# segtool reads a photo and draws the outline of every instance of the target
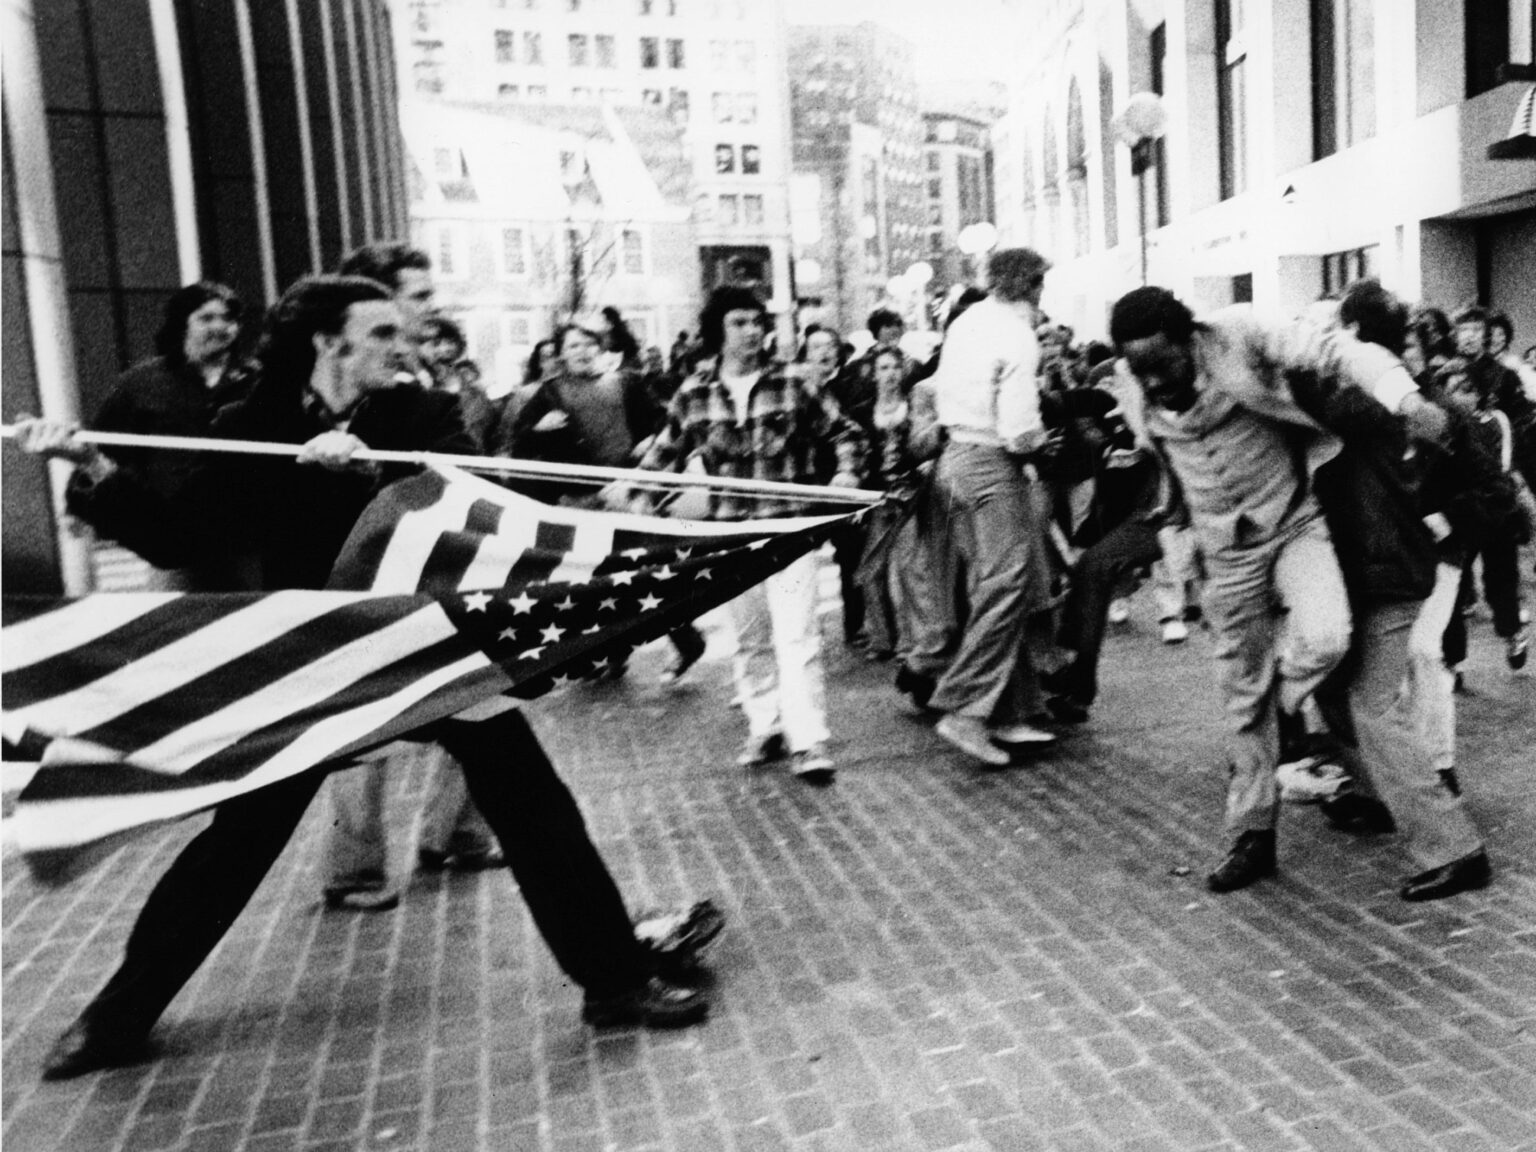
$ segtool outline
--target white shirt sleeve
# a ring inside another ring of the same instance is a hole
[[[1027,322],[1020,322],[1010,342],[1015,347],[1010,347],[998,358],[995,378],[997,433],[1007,451],[1018,454],[1026,453],[1038,447],[1044,437],[1040,412],[1038,376],[1040,357],[1038,340]]]

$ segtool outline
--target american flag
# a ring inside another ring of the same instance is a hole
[[[337,562],[329,590],[230,595],[161,593],[101,594],[51,604],[7,599],[0,663],[0,702],[7,757],[40,765],[20,794],[7,830],[40,880],[62,883],[138,829],[193,813],[318,765],[340,762],[503,693],[529,698],[608,670],[632,649],[733,598],[821,543],[848,517],[826,516],[732,524],[683,521],[547,506],[460,471],[440,467],[390,486],[365,510]]]

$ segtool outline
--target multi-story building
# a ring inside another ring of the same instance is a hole
[[[969,257],[961,253],[958,242],[959,233],[970,225],[993,221],[995,213],[993,186],[993,164],[988,123],[977,117],[948,112],[932,111],[924,113],[925,132],[923,189],[925,197],[925,258],[936,272],[927,289],[932,297],[944,294],[953,286],[974,280],[976,270]]]
[[[789,150],[785,36],[782,4],[747,0],[400,0],[400,50],[407,87],[416,94],[459,102],[503,102],[521,107],[548,103],[620,107],[645,106],[671,117],[680,129],[692,165],[695,248],[688,266],[658,270],[693,278],[704,292],[726,280],[759,284],[775,310],[789,313],[790,289],[788,192]]]
[[[103,4],[4,4],[0,9],[4,65],[4,411],[71,419],[93,415],[121,369],[151,354],[165,301],[179,286],[204,278],[225,282],[239,291],[253,320],[299,275],[333,269],[344,251],[362,242],[404,235],[407,224],[389,11],[384,0],[341,0],[305,5],[229,0],[171,4],[160,0],[116,0]],[[87,591],[97,579],[102,552],[62,525],[60,495],[67,466],[53,468],[9,449],[3,453],[4,533],[3,581],[8,591]]]
[[[697,278],[678,271],[696,267],[691,214],[691,165],[682,132],[668,116],[644,106],[600,107],[589,105],[459,105],[410,99],[402,104],[401,119],[410,162],[412,231],[416,241],[433,257],[435,278],[446,311],[465,327],[470,356],[480,364],[493,395],[519,382],[533,345],[566,319],[610,304],[619,309],[640,342],[667,347],[678,331],[694,329],[700,304]]]
[[[1367,272],[1406,298],[1452,307],[1474,299],[1510,312],[1520,341],[1536,337],[1536,163],[1489,160],[1488,148],[1506,134],[1526,85],[1499,82],[1499,65],[1532,60],[1532,4],[1523,0],[1048,0],[1033,5],[1015,32],[1020,64],[1008,114],[994,133],[1001,242],[1035,244],[1056,260],[1044,306],[1090,336],[1104,333],[1108,306],[1143,277],[1141,202],[1145,200],[1145,276],[1206,308],[1250,299],[1261,310],[1287,314]],[[1131,148],[1117,141],[1114,120],[1134,93],[1159,93],[1167,125],[1133,176]]]
[[[886,284],[923,258],[925,212],[922,182],[922,126],[912,45],[904,38],[875,23],[854,25],[795,25],[790,31],[794,171],[806,181],[805,205],[816,205],[817,219],[798,225],[796,260],[820,272],[814,283],[796,283],[800,298],[821,298],[827,315],[845,331],[863,324],[869,311],[882,303],[907,303],[886,299]]]

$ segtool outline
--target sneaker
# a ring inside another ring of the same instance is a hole
[[[1007,767],[1011,761],[1008,754],[991,742],[986,725],[977,719],[957,713],[950,713],[943,716],[935,726],[936,733],[954,746],[987,766],[997,768]]]
[[[1110,624],[1125,624],[1130,618],[1130,608],[1128,600],[1124,598],[1116,598],[1110,602],[1107,617]]]
[[[1163,644],[1174,645],[1185,642],[1189,636],[1189,632],[1185,623],[1179,619],[1172,619],[1161,622],[1161,637]]]
[[[629,991],[606,997],[586,996],[582,1013],[583,1020],[596,1029],[634,1024],[657,1028],[682,1027],[703,1021],[708,1015],[709,1002],[702,991],[673,984],[653,975],[638,987]]]
[[[1041,745],[1053,743],[1058,739],[1055,734],[1028,724],[1023,723],[988,728],[987,733],[990,739],[998,743],[1008,745]]]
[[[760,739],[751,738],[737,760],[738,765],[747,768],[762,767],[782,759],[786,754],[786,748],[782,734],[774,733]]]
[[[831,783],[835,777],[834,764],[827,754],[824,745],[816,744],[805,750],[794,752],[791,757],[791,771],[799,779],[807,783],[822,785]]]
[[[1507,639],[1506,659],[1510,669],[1517,671],[1523,668],[1527,661],[1530,642],[1529,628],[1523,627]]]

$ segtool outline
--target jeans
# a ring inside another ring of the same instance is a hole
[[[891,590],[897,621],[897,651],[903,662],[915,673],[936,678],[948,664],[961,632],[960,563],[952,534],[953,497],[935,470],[928,476],[918,494],[911,516],[900,530],[890,560]]]
[[[1022,721],[1043,708],[1043,699],[1025,639],[1026,617],[1032,606],[1044,598],[1040,537],[1029,481],[1019,461],[998,447],[950,442],[938,462],[939,475],[953,495],[953,525],[957,550],[966,576],[968,615],[957,651],[939,679],[930,703],[936,709],[974,717],[982,722],[1009,723]]]

